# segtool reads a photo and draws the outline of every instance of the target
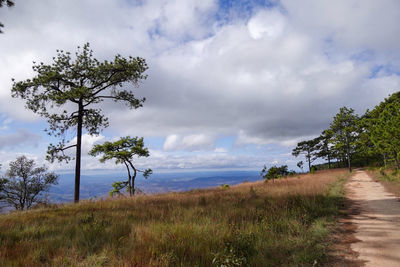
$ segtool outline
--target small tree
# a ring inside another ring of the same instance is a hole
[[[304,154],[307,162],[308,162],[309,169],[311,172],[311,163],[316,159],[316,155],[317,145],[319,141],[317,137],[315,139],[299,142],[292,152],[292,155],[296,157],[300,155],[300,154]]]
[[[58,176],[51,172],[47,172],[47,167],[35,167],[35,162],[26,158],[25,156],[21,156],[14,161],[10,163],[10,168],[6,173],[4,178],[0,179],[0,199],[4,202],[13,205],[16,210],[23,210],[31,208],[33,204],[43,202],[45,196],[44,193],[47,192],[52,184],[57,184]]]
[[[318,158],[323,158],[327,160],[328,162],[328,167],[330,170],[331,166],[331,161],[334,157],[335,155],[332,143],[333,132],[330,130],[324,130],[321,134],[317,139],[316,150],[315,156]]]
[[[8,7],[10,7],[14,6],[14,2],[9,0],[0,0],[0,8],[4,6],[5,4]],[[2,29],[4,26],[0,21],[0,33],[3,33]]]
[[[269,180],[283,177],[288,175],[289,174],[288,167],[287,165],[283,165],[279,167],[275,166],[273,166],[270,168],[268,170],[265,164],[261,172],[261,175],[264,179]]]
[[[128,187],[128,191],[131,196],[135,194],[135,179],[138,172],[142,172],[144,177],[148,178],[152,171],[151,169],[142,170],[138,169],[134,166],[133,161],[134,156],[141,157],[148,157],[149,153],[148,149],[144,147],[144,143],[143,138],[134,137],[126,136],[128,137],[123,137],[119,140],[114,142],[106,142],[101,145],[95,145],[89,154],[93,156],[102,155],[99,162],[105,162],[105,161],[114,159],[116,164],[124,164],[127,170],[128,177],[128,181],[120,181],[113,183],[113,189],[110,193],[112,195],[116,194],[120,194],[120,192],[124,187]]]
[[[358,136],[357,127],[357,122],[360,118],[355,114],[353,109],[345,107],[341,107],[339,112],[333,119],[333,121],[330,126],[330,130],[332,130],[332,139],[336,149],[347,159],[348,166],[350,173],[352,169],[351,164],[351,157],[355,150],[356,146],[356,141]]]
[[[126,59],[119,55],[115,56],[114,60],[101,62],[93,57],[93,53],[87,42],[80,51],[79,46],[74,61],[69,52],[59,51],[57,57],[53,58],[53,64],[49,65],[42,63],[33,65],[33,70],[38,74],[34,78],[14,83],[12,90],[12,96],[21,98],[26,100],[26,107],[46,118],[50,126],[46,132],[62,139],[58,145],[49,144],[47,158],[51,163],[56,159],[60,161],[72,159],[63,152],[71,148],[76,148],[75,167],[75,187],[74,198],[75,202],[79,202],[80,175],[81,169],[81,155],[82,133],[84,128],[89,135],[97,134],[108,125],[108,118],[104,116],[98,104],[107,99],[124,102],[131,108],[140,108],[145,99],[137,99],[131,90],[120,89],[126,81],[136,85],[147,76],[142,74],[147,70],[147,65],[144,59],[130,57]],[[76,126],[76,143],[71,145],[67,144],[64,136],[65,132]]]

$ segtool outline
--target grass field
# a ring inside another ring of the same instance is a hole
[[[348,175],[346,170],[319,171],[314,174],[296,176],[267,183],[263,182],[247,183],[229,188],[220,188],[159,195],[139,196],[132,198],[91,202],[83,202],[77,205],[72,204],[25,212],[17,212],[0,216],[0,266],[212,266],[312,266],[326,263],[331,233],[343,201],[342,185]]]

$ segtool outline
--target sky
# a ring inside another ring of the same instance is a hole
[[[86,154],[93,145],[125,136],[143,136],[151,157],[135,160],[138,168],[152,168],[154,172],[185,170],[261,170],[264,165],[285,164],[294,170],[301,157],[295,158],[290,154],[297,142],[318,136],[327,127],[341,106],[353,107],[358,114],[364,113],[367,108],[372,108],[386,97],[400,89],[400,0],[280,0],[246,0],[242,1],[214,0],[58,0],[16,0],[13,8],[0,8],[0,20],[5,26],[0,37],[0,162],[5,170],[8,163],[20,155],[26,155],[58,172],[73,172],[73,163],[51,164],[45,161],[47,145],[59,141],[43,132],[47,125],[46,120],[24,108],[24,100],[11,98],[12,77],[18,81],[32,78],[35,74],[32,70],[33,61],[49,64],[59,48],[74,54],[78,47],[88,42],[98,60],[111,60],[116,54],[145,58],[149,66],[146,79],[136,87],[126,83],[125,88],[133,90],[136,95],[147,99],[142,108],[134,110],[113,102],[104,102],[101,107],[111,123],[99,136],[84,135],[82,164],[83,172],[121,169],[112,162],[103,164]],[[66,136],[72,140],[76,131],[71,130]]]

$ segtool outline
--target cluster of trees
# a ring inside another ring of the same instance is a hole
[[[334,117],[329,128],[323,131],[320,136],[310,140],[300,141],[291,153],[295,156],[304,155],[310,171],[312,164],[316,159],[321,158],[327,161],[328,168],[340,166],[347,166],[351,172],[353,166],[377,165],[384,166],[388,164],[392,164],[399,169],[400,157],[400,91],[393,94],[377,105],[374,109],[368,110],[361,116],[357,115],[352,108],[342,107]],[[303,166],[299,163],[298,167]]]
[[[26,108],[47,119],[49,126],[46,132],[60,139],[59,144],[49,144],[46,159],[51,162],[58,161],[69,161],[73,158],[64,151],[75,148],[75,182],[74,201],[79,202],[82,144],[82,137],[84,133],[91,135],[97,135],[105,128],[109,126],[108,118],[103,114],[100,103],[106,100],[125,103],[129,108],[134,109],[141,108],[146,98],[136,98],[132,90],[125,89],[124,84],[129,83],[137,87],[141,81],[147,77],[144,73],[148,68],[145,59],[138,57],[131,57],[125,58],[120,55],[116,55],[114,60],[101,62],[93,57],[93,52],[87,42],[81,49],[79,46],[74,58],[69,53],[62,50],[57,50],[57,56],[53,58],[53,63],[49,65],[42,63],[36,64],[34,61],[33,70],[36,74],[33,78],[18,82],[13,79],[12,96],[26,100]],[[103,155],[100,161],[115,159],[117,163],[122,163],[126,166],[129,180],[116,183],[114,187],[114,193],[119,194],[121,189],[126,187],[131,196],[135,192],[134,183],[137,171],[142,171],[135,168],[132,160],[134,156],[143,157],[149,157],[149,151],[144,147],[143,138],[126,136],[115,142],[107,142],[102,145],[97,145],[91,152],[92,156]],[[76,143],[66,139],[66,133],[71,130],[76,131]],[[153,172],[149,169],[142,172],[146,178]]]

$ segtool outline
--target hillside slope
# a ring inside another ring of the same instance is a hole
[[[83,202],[77,205],[62,205],[46,209],[18,212],[0,216],[0,262],[5,266],[77,266],[222,266],[275,266],[280,265],[291,266],[320,264],[326,260],[329,233],[343,200],[341,190],[344,179],[348,176],[344,170],[322,171],[315,174],[297,176],[268,183],[263,182],[247,183],[226,189],[220,188],[204,190],[194,190],[182,193],[175,193],[91,202]]]

